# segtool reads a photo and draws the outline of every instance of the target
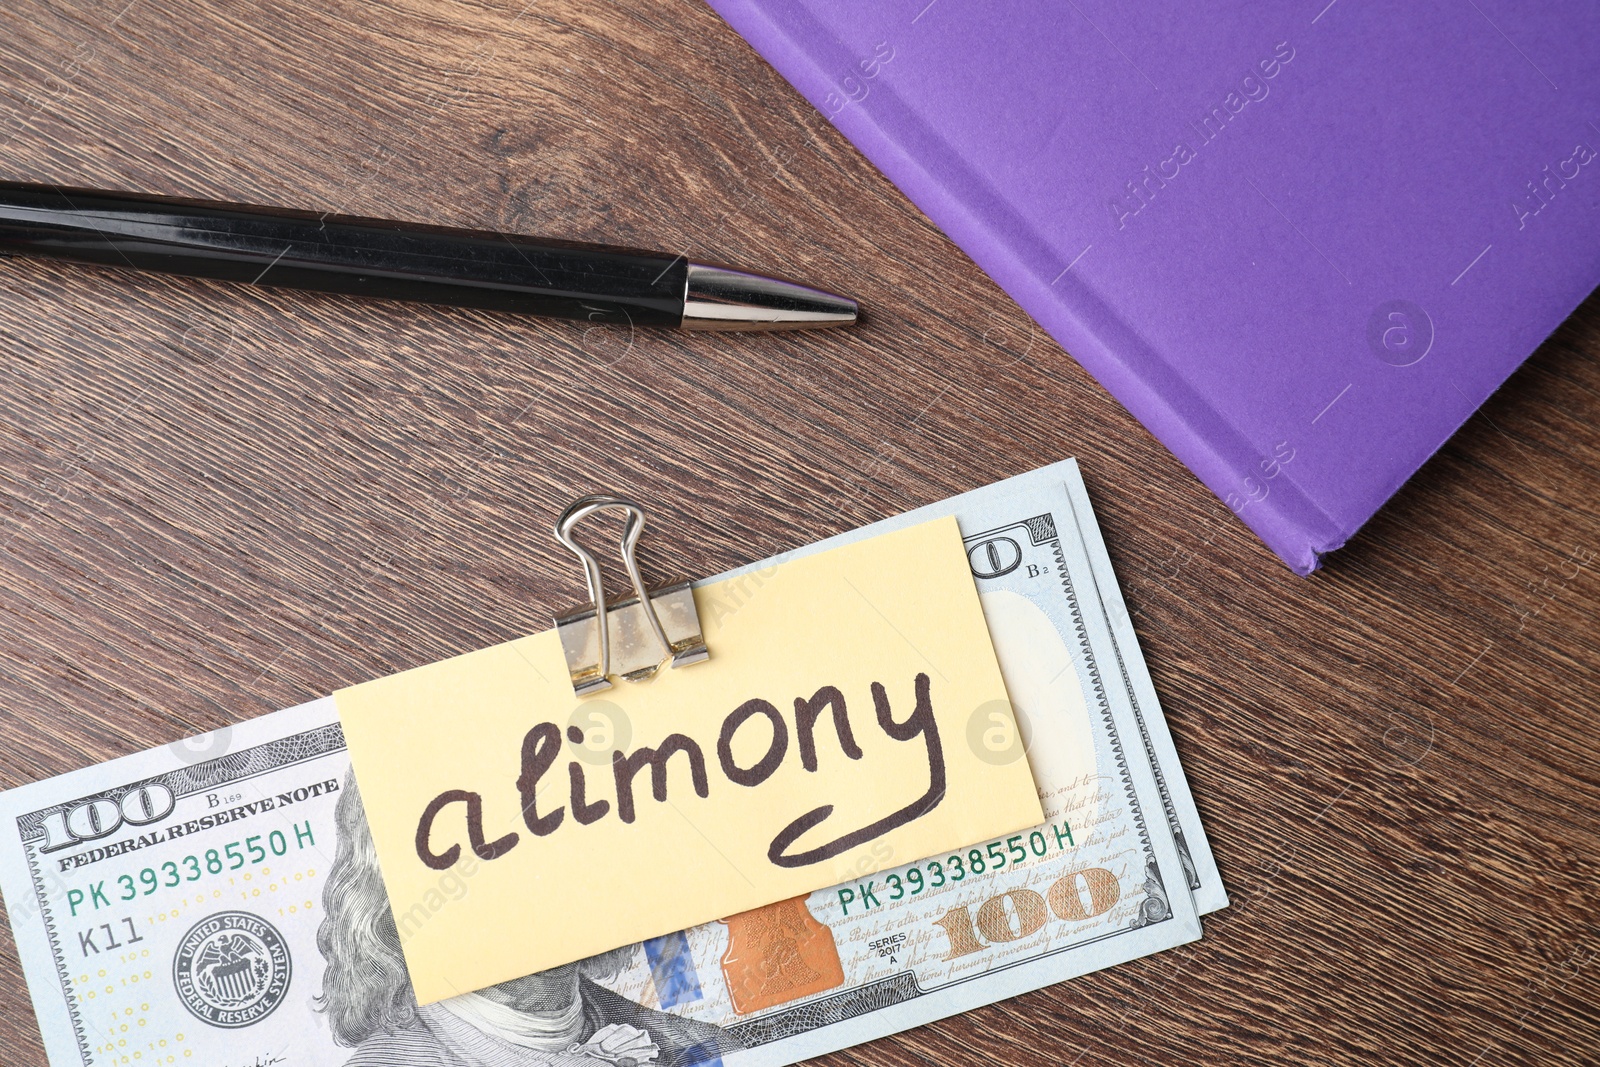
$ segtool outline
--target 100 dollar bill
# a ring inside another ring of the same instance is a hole
[[[844,1047],[1199,937],[1193,860],[1176,847],[1175,758],[1158,778],[1152,741],[1104,608],[1073,503],[1062,483],[1011,481],[940,505],[958,516],[1021,734],[977,708],[963,740],[988,760],[1028,759],[1048,818],[1039,827],[930,858],[883,855],[848,883],[451,1001],[415,1007],[400,944],[442,908],[471,907],[472,864],[442,874],[436,892],[401,916],[390,912],[331,700],[323,700],[0,795],[0,882],[52,1064],[360,1065],[685,1064],[781,1064]],[[604,702],[574,702],[574,722],[612,728]],[[746,569],[737,595],[758,596],[763,565]],[[1196,822],[1178,828],[1191,842],[1204,837]],[[604,924],[603,914],[569,919]]]

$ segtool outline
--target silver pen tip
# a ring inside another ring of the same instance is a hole
[[[809,329],[855,324],[859,308],[854,300],[791,282],[726,268],[689,264],[687,275],[682,328],[694,330],[740,331]]]

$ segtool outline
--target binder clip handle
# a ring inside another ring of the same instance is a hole
[[[648,518],[643,508],[633,501],[614,496],[590,495],[573,502],[558,518],[554,532],[558,540],[578,557],[583,566],[590,602],[555,619],[576,695],[583,696],[610,688],[614,672],[631,682],[651,678],[669,658],[674,668],[708,660],[691,586],[686,580],[650,593],[646,588],[634,553]],[[623,512],[625,518],[620,550],[635,595],[608,607],[599,562],[573,538],[573,528],[589,516],[607,510]]]

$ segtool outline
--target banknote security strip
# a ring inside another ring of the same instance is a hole
[[[962,739],[993,761],[1028,760],[1045,808],[1039,826],[932,857],[877,854],[838,885],[467,996],[416,1008],[399,942],[474,890],[470,869],[440,872],[436,895],[397,917],[390,911],[336,713],[329,698],[0,794],[0,884],[51,1065],[239,1064],[499,1067],[516,1064],[776,1067],[906,1029],[1198,938],[1199,918],[1228,902],[1075,465],[1069,460],[844,536],[861,538],[948,514],[956,517],[1011,701],[1021,712],[1010,731],[976,708]],[[608,712],[591,700],[579,714],[597,733]],[[762,580],[760,564],[726,575],[752,588]]]

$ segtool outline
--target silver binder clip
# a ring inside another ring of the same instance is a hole
[[[583,564],[591,603],[558,616],[555,621],[575,693],[582,697],[611,688],[613,673],[629,681],[649,680],[669,659],[673,668],[704,662],[710,656],[702,635],[690,581],[683,581],[652,592],[646,591],[634,553],[645,524],[645,511],[634,502],[612,496],[587,496],[571,504],[556,522],[555,535]],[[572,529],[586,517],[603,510],[619,510],[626,514],[620,553],[636,594],[608,608],[598,562],[572,538]]]

